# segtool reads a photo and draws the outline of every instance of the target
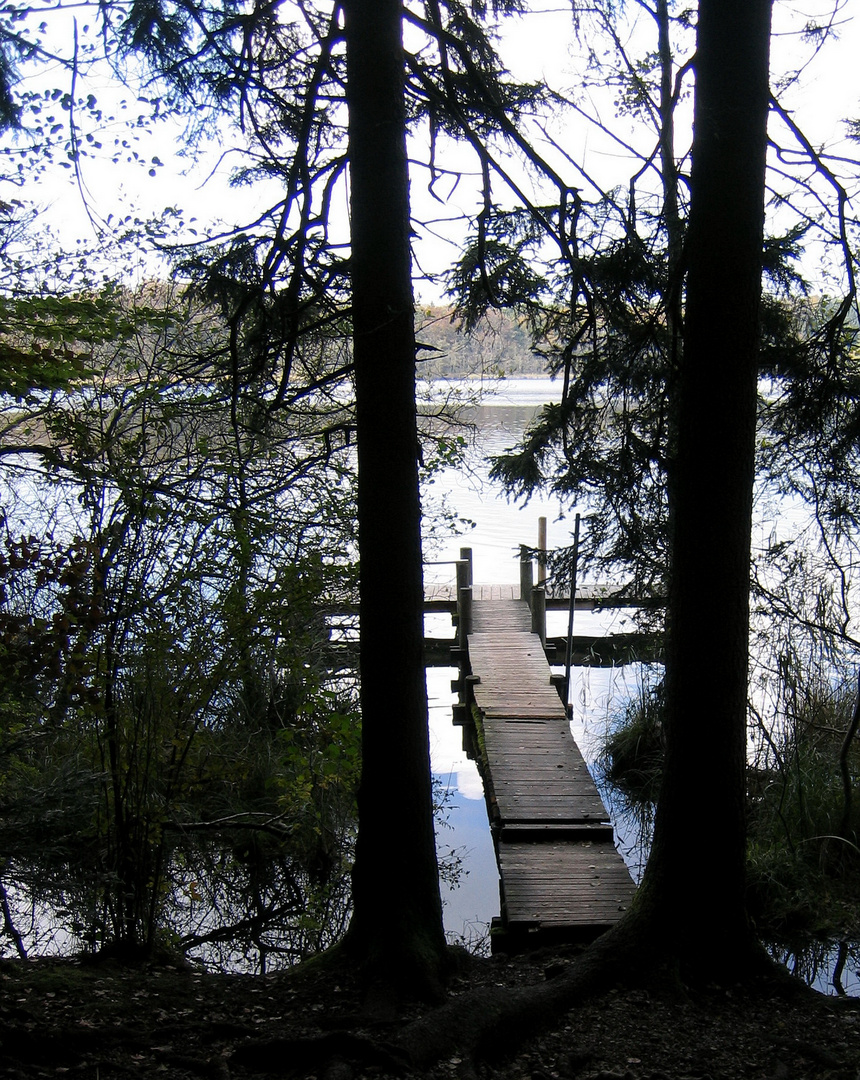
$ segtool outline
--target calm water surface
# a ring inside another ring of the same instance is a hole
[[[538,496],[527,503],[512,501],[489,478],[489,459],[513,446],[542,403],[560,398],[560,385],[548,380],[507,380],[470,415],[478,433],[464,469],[446,471],[435,480],[433,498],[444,495],[458,515],[474,522],[474,527],[427,552],[430,562],[455,560],[462,546],[472,547],[475,584],[519,583],[519,544],[537,544],[539,517],[546,517],[549,547],[571,544],[575,512],[585,507],[561,508],[558,503]],[[442,855],[453,849],[462,857],[465,874],[456,888],[443,887],[446,931],[472,942],[486,934],[491,919],[499,914],[498,876],[478,769],[462,749],[462,731],[452,724],[451,705],[458,700],[451,687],[457,668],[430,668],[427,674],[430,709],[432,769],[449,796],[448,827],[440,830],[438,841]],[[638,666],[619,669],[575,669],[572,678],[573,731],[582,752],[592,763],[599,738],[627,698],[638,691],[642,673]],[[631,625],[622,613],[576,613],[577,632],[617,632]],[[632,829],[621,821],[620,844],[636,874],[637,862]],[[440,637],[452,632],[446,616],[427,616],[427,633]],[[453,581],[452,565],[428,565],[426,581]],[[567,613],[548,613],[549,633],[566,634]]]
[[[571,544],[575,511],[585,514],[588,507],[561,508],[558,503],[539,496],[526,503],[510,501],[489,478],[489,458],[514,446],[541,404],[560,398],[560,385],[546,380],[507,380],[471,414],[478,433],[464,469],[446,471],[435,480],[433,498],[444,495],[459,515],[474,522],[474,528],[426,551],[425,556],[431,562],[457,559],[462,546],[472,547],[475,584],[519,583],[519,544],[538,544],[538,518],[547,517],[548,547]],[[451,707],[458,697],[450,690],[457,668],[429,668],[427,673],[432,769],[443,789],[449,793],[447,827],[438,830],[438,845],[442,856],[453,850],[462,858],[463,874],[457,887],[442,886],[445,926],[449,935],[475,947],[487,935],[491,919],[499,914],[498,876],[478,769],[462,750],[462,730],[453,725]],[[627,702],[654,673],[638,664],[615,669],[575,668],[571,676],[572,733],[592,771],[602,737]],[[839,963],[838,948],[823,943],[800,957],[787,950],[779,955],[785,964],[821,990],[832,993],[831,976]],[[602,792],[613,817],[617,846],[637,881],[643,868],[636,823],[626,818]],[[611,633],[633,628],[624,612],[575,613],[575,633]],[[795,512],[782,505],[775,514],[760,515],[753,540],[762,543],[790,524]],[[849,994],[860,995],[860,960],[855,946],[842,975],[842,984]],[[452,633],[449,618],[427,616],[427,633],[439,637]],[[453,581],[452,565],[429,565],[425,572],[426,581]],[[548,632],[562,636],[567,630],[566,612],[548,612]]]

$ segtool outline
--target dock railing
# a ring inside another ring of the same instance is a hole
[[[539,583],[534,585],[534,565],[528,545],[520,545],[520,597],[527,602],[531,613],[531,628],[533,633],[537,633],[540,637],[542,644],[546,645],[546,593],[545,578],[540,578]]]
[[[573,566],[568,580],[541,574],[541,563],[549,562],[547,549],[520,543],[519,590],[515,582],[474,584],[472,547],[460,548],[460,557],[426,562],[424,566],[438,568],[438,575],[429,574],[433,582],[425,582],[425,612],[444,612],[452,619],[454,636],[425,637],[425,655],[429,664],[439,666],[460,664],[467,650],[467,637],[473,630],[474,605],[488,599],[521,599],[529,606],[529,629],[538,636],[549,664],[564,667],[564,674],[553,673],[552,680],[565,702],[573,665],[610,666],[632,662],[659,662],[662,658],[662,635],[646,629],[604,634],[594,630],[574,636],[574,610],[593,611],[605,609],[659,607],[664,603],[662,597],[636,594],[612,583],[584,585],[578,581],[576,571],[579,547],[579,518],[578,514],[574,534]],[[549,610],[567,612],[567,633],[560,633],[547,619]],[[545,544],[545,531],[541,527],[539,541]]]
[[[472,548],[465,547],[460,549],[460,558],[455,560],[438,560],[425,562],[423,566],[455,566],[455,609],[453,616],[457,630],[457,645],[461,648],[466,648],[467,637],[472,627],[473,593],[473,567]]]
[[[458,643],[461,648],[465,648],[467,643],[467,637],[472,628],[473,576],[472,548],[460,548],[460,559],[456,561],[458,637]]]

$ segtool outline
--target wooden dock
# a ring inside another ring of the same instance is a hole
[[[623,594],[611,585],[586,585],[579,588],[575,600],[575,610],[590,610],[627,607],[663,606],[662,598],[649,597],[645,598]],[[453,611],[457,609],[458,587],[450,583],[425,584],[425,611]],[[521,592],[519,584],[485,584],[471,586],[474,601],[501,599],[519,599]],[[569,596],[549,594],[546,599],[546,609],[567,610],[569,603]]]
[[[477,756],[482,774],[500,874],[501,914],[492,936],[493,950],[516,949],[554,941],[590,940],[618,921],[633,899],[634,884],[615,846],[608,815],[571,733],[566,711],[553,684],[540,636],[531,632],[532,618],[529,606],[510,591],[485,588],[473,598],[467,641],[464,688],[476,727]]]

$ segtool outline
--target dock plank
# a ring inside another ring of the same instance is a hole
[[[488,809],[493,826],[502,901],[502,936],[493,936],[494,948],[523,936],[535,942],[543,936],[579,938],[597,935],[621,917],[633,898],[635,886],[612,841],[610,819],[572,735],[566,712],[550,679],[550,670],[539,637],[531,632],[531,616],[526,604],[507,596],[476,598],[467,648],[472,672],[467,681],[480,716],[483,771]]]
[[[629,907],[634,894],[634,887],[629,874],[612,843],[572,843],[555,841],[546,843],[500,844],[499,857],[505,920],[510,928],[576,926],[607,926],[617,921]]]

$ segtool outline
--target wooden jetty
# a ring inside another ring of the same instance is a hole
[[[550,942],[592,939],[618,921],[633,899],[634,886],[625,864],[615,849],[610,819],[571,733],[567,712],[554,685],[540,635],[532,630],[533,615],[528,604],[504,590],[487,590],[460,614],[461,641],[465,641],[461,687],[465,699],[454,716],[474,724],[476,754],[482,775],[500,875],[501,913],[491,936],[493,950],[514,950]]]
[[[469,624],[472,605],[492,601],[527,599],[531,620],[531,630],[540,636],[548,661],[562,664],[568,651],[572,666],[613,666],[633,662],[653,662],[662,660],[663,652],[662,634],[634,632],[607,635],[581,634],[564,637],[547,638],[547,610],[570,610],[571,596],[556,594],[540,577],[535,587],[530,549],[521,544],[520,584],[472,584],[471,550],[463,547],[460,559],[427,565],[456,565],[456,583],[438,583],[425,585],[424,612],[449,612],[462,629]],[[617,586],[590,584],[575,590],[573,606],[576,611],[628,608],[654,608],[663,606],[663,597],[634,595]],[[428,666],[446,666],[452,662],[459,663],[466,644],[462,631],[455,642],[442,638],[425,638],[425,659]]]

